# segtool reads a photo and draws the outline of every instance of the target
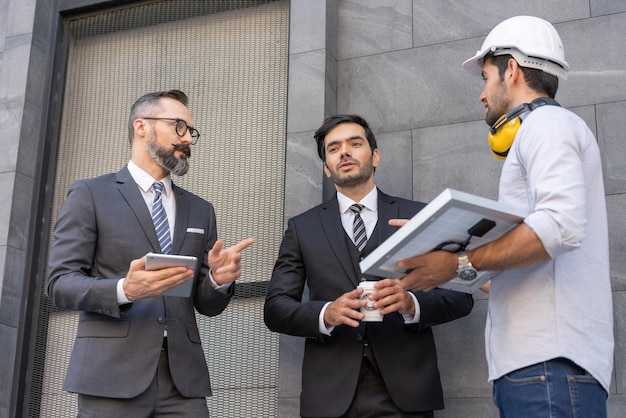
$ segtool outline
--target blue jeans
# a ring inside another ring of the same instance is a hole
[[[502,418],[601,418],[607,416],[606,402],[608,394],[596,380],[584,370],[569,360],[562,358],[558,358],[546,362],[540,363],[516,370],[494,381],[493,388],[493,398]]]

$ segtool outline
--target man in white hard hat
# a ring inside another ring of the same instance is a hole
[[[560,37],[551,24],[537,17],[517,16],[504,21],[491,30],[477,54],[463,63],[463,68],[482,76],[485,84],[480,96],[490,128],[489,142],[495,156],[505,159],[500,180],[499,201],[513,207],[527,208],[530,213],[521,224],[496,241],[464,253],[438,251],[400,261],[399,266],[413,271],[402,279],[405,287],[414,290],[430,290],[460,274],[479,270],[502,271],[491,280],[486,332],[486,353],[495,402],[502,417],[606,417],[606,404],[612,372],[614,343],[606,207],[599,148],[591,131],[579,117],[560,106],[554,99],[559,79],[565,79],[569,69]]]

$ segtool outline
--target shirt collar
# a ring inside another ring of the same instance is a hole
[[[133,179],[140,188],[142,190],[145,192],[149,192],[151,189],[153,184],[156,180],[131,160],[128,164],[128,169]],[[172,190],[172,183],[171,176],[169,175],[160,180],[164,185],[163,193],[168,197]]]
[[[378,192],[377,187],[374,187],[360,202],[356,202],[339,192],[337,192],[337,196],[339,207],[340,213],[344,213],[349,210],[350,206],[355,203],[359,203],[363,205],[365,209],[368,209],[369,211],[376,212],[377,210],[378,196]]]

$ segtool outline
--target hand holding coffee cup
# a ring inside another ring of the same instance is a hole
[[[370,299],[370,295],[376,292],[374,285],[377,281],[363,281],[359,283],[359,288],[361,288],[365,291],[361,294],[360,298],[367,301],[366,305],[362,307],[360,311],[365,315],[363,321],[374,322],[379,322],[383,321],[383,315],[380,314],[380,308],[375,309],[373,308],[374,300]]]

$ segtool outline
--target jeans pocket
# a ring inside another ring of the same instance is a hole
[[[568,375],[567,380],[569,388],[572,411],[575,417],[596,417],[601,418],[607,416],[606,402],[608,394],[595,378],[590,375]]]
[[[503,376],[504,380],[509,384],[514,385],[524,385],[538,383],[546,383],[546,377],[543,366],[539,365],[536,365],[516,370]]]
[[[545,415],[546,407],[549,403],[549,392],[547,389],[547,379],[542,365],[535,365],[508,373],[494,382],[493,390],[494,402],[501,412],[502,416],[517,418],[524,418]]]
[[[537,376],[517,378],[512,377],[508,375],[505,375],[504,378],[507,383],[511,385],[522,386],[520,385],[538,384],[545,383],[546,379],[544,375]]]

